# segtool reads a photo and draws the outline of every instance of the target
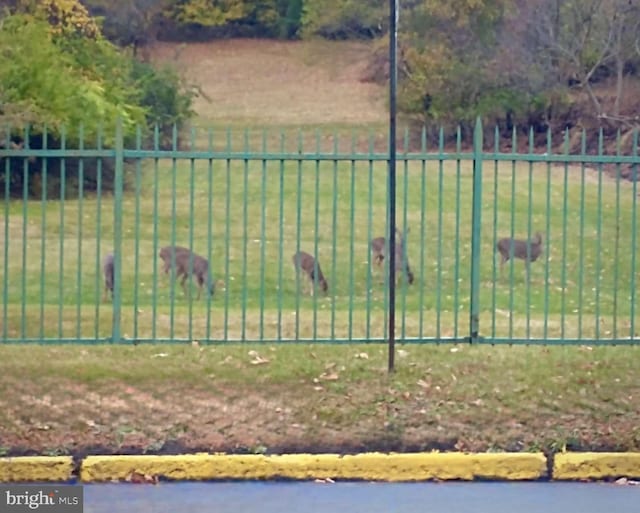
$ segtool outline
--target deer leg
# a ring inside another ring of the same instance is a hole
[[[197,276],[198,288],[198,294],[196,299],[199,300],[200,298],[202,289],[204,285],[204,278],[200,276]]]
[[[186,283],[186,282],[188,275],[185,273],[182,278],[181,283],[184,295],[187,296]]]

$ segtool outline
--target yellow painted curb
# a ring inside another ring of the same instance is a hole
[[[73,470],[73,460],[71,456],[51,457],[46,457],[35,456],[31,457],[6,457],[0,458],[0,482],[9,482],[13,483],[18,482],[53,481],[58,482],[68,481],[72,478]]]
[[[482,479],[503,480],[536,480],[547,476],[547,462],[543,453],[490,453],[474,454],[452,453],[422,453],[400,454],[367,453],[343,456],[330,454],[315,455],[307,454],[265,456],[255,455],[198,454],[190,455],[162,456],[141,455],[137,456],[87,456],[81,464],[80,478],[83,482],[123,480],[133,472],[161,477],[173,480],[219,480],[226,479],[243,480],[294,479],[298,480],[327,479],[401,481],[449,480],[453,479],[466,480]]]
[[[553,479],[558,480],[593,480],[622,477],[633,478],[640,478],[640,453],[560,453],[555,455],[553,470]]]

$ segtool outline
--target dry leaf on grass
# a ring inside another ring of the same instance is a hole
[[[157,475],[151,475],[142,473],[134,471],[126,476],[125,481],[135,484],[157,484],[159,480]]]
[[[249,362],[253,365],[256,365],[265,364],[270,362],[270,360],[266,358],[260,356],[258,352],[254,350],[252,350],[247,353],[253,359]]]
[[[339,379],[339,375],[336,373],[323,373],[318,377],[322,380],[329,381],[335,381]]]

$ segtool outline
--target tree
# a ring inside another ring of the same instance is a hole
[[[550,74],[566,81],[572,86],[585,92],[591,105],[591,116],[599,122],[630,127],[637,125],[637,116],[623,114],[621,110],[625,99],[626,70],[638,65],[638,56],[633,50],[640,26],[640,7],[636,0],[535,0],[520,3],[519,14],[526,23],[521,24],[520,44],[528,58]],[[613,102],[605,106],[593,87],[610,76],[615,81]]]

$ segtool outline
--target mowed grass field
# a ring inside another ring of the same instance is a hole
[[[137,186],[123,199],[122,284],[123,333],[136,339],[215,339],[384,338],[387,300],[384,271],[370,265],[369,240],[386,234],[386,164],[287,162],[253,160],[245,162],[145,162],[137,167]],[[486,162],[483,175],[480,259],[480,303],[482,335],[493,337],[629,338],[632,314],[636,314],[634,261],[638,241],[633,238],[634,186],[585,168]],[[5,226],[8,230],[8,257],[3,268],[7,299],[4,308],[8,337],[108,337],[111,329],[111,303],[102,303],[101,260],[113,248],[113,197],[51,202],[9,203]],[[407,256],[416,279],[412,285],[398,282],[399,334],[408,338],[454,338],[467,336],[470,298],[472,178],[469,161],[399,164],[397,205],[399,226],[407,228]],[[158,249],[173,243],[188,247],[208,258],[217,287],[215,297],[197,300],[194,287],[191,300],[162,272]],[[495,250],[496,240],[512,233],[519,238],[542,231],[546,249],[527,274],[522,261],[512,261],[501,270]],[[310,286],[296,277],[291,257],[299,248],[317,256],[329,284],[328,296],[303,294]]]

